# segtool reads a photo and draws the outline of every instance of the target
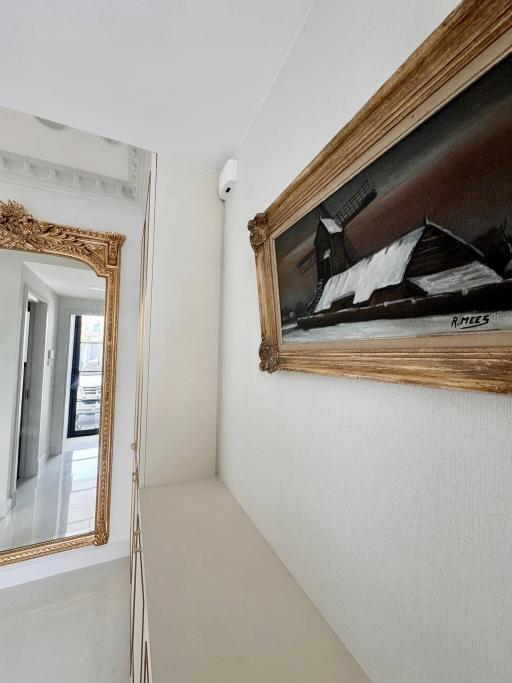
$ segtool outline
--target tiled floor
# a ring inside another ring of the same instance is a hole
[[[23,481],[18,485],[16,507],[0,523],[0,550],[36,543],[54,538],[88,532],[94,528],[98,455],[97,438],[80,443],[79,438],[71,442],[73,449],[48,459],[41,464],[38,476]]]
[[[0,591],[0,681],[12,683],[129,683],[129,562],[126,558]]]

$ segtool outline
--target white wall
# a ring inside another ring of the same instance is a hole
[[[130,445],[133,439],[134,398],[137,350],[140,243],[142,232],[143,216],[141,211],[101,201],[83,198],[11,183],[0,183],[0,200],[13,199],[22,203],[29,212],[39,219],[46,220],[104,231],[117,231],[128,237],[122,249],[119,331],[113,459],[110,542],[105,546],[84,548],[6,567],[0,569],[0,588],[101,562],[128,554],[130,514],[132,456]]]
[[[221,204],[217,192],[217,174],[208,170],[176,162],[164,156],[158,156],[157,187],[153,187],[150,252],[152,259],[148,296],[150,300],[147,353],[149,363],[145,393],[145,442],[141,445],[142,459],[141,475],[145,486],[159,485],[213,474],[215,470],[216,450],[221,233]]]
[[[511,420],[512,398],[288,373],[260,374],[257,355],[260,334],[254,261],[246,227],[247,221],[271,202],[456,4],[454,0],[341,2],[318,1],[240,150],[240,181],[226,207],[223,297],[220,475],[374,683],[504,683],[512,680],[511,638],[512,586]]]

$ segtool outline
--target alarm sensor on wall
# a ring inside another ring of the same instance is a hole
[[[220,199],[225,200],[232,191],[238,179],[238,160],[231,158],[225,164],[219,176],[218,189]]]

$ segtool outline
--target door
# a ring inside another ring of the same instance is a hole
[[[68,438],[83,436],[96,435],[99,431],[103,358],[103,343],[104,317],[97,315],[75,315],[74,320],[74,325],[72,337],[72,360],[70,380],[68,431]]]
[[[17,471],[18,478],[29,478],[37,475],[39,467],[41,422],[46,349],[47,308],[47,302],[29,300],[23,328],[23,354],[21,358],[21,380],[20,387],[21,391]]]
[[[28,412],[28,403],[30,394],[31,354],[33,339],[31,323],[31,302],[28,300],[24,320],[23,335],[21,381],[20,416],[18,442],[17,474],[15,479],[20,479],[22,475],[23,464],[27,456]]]

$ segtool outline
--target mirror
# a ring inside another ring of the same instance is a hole
[[[2,361],[2,380],[0,392],[0,564],[94,543],[101,544],[108,540],[113,403],[119,274],[119,250],[124,238],[120,235],[84,230],[37,221],[15,202],[0,202],[0,357]]]

